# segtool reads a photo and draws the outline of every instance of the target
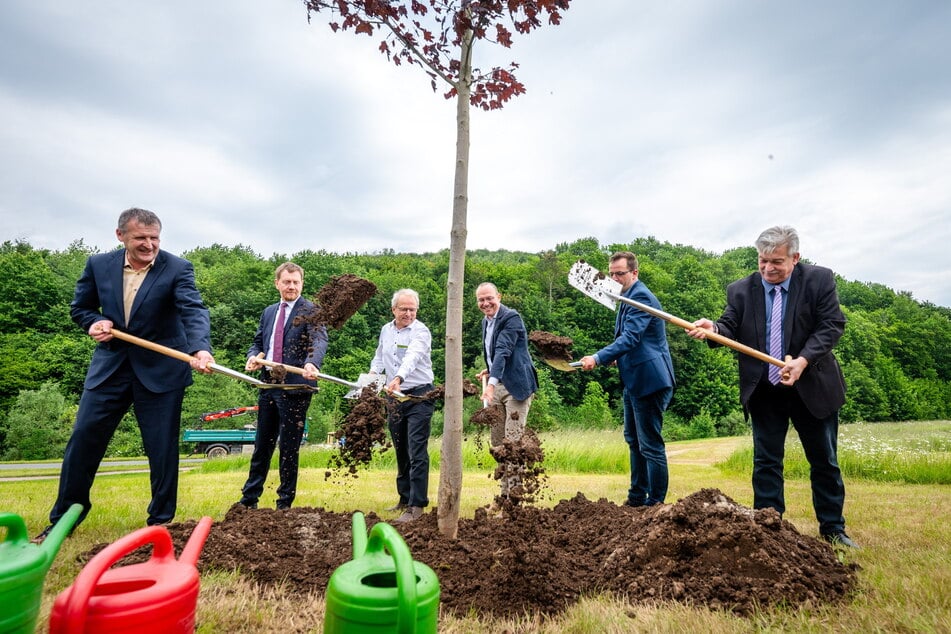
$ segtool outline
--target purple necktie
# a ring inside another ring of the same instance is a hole
[[[283,333],[285,321],[286,303],[281,302],[275,326],[272,356],[272,361],[279,363],[283,363]]]
[[[771,292],[773,296],[770,325],[769,355],[778,359],[782,358],[782,288],[777,286]],[[773,364],[769,364],[768,377],[771,384],[775,385],[780,382],[780,372],[781,368]]]

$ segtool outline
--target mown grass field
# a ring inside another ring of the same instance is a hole
[[[863,548],[845,555],[847,562],[859,564],[859,591],[844,604],[806,608],[775,608],[747,618],[675,604],[633,606],[608,596],[589,597],[556,618],[542,619],[529,614],[518,620],[442,617],[440,633],[527,632],[613,633],[618,632],[951,632],[951,436],[951,421],[918,423],[849,425],[841,428],[840,455],[846,479],[848,532]],[[199,632],[321,632],[323,609],[322,593],[304,596],[276,589],[260,590],[233,574],[204,575],[198,609]],[[628,477],[626,448],[619,432],[558,432],[542,435],[549,478],[547,494],[540,504],[548,506],[581,492],[591,500],[603,497],[619,502],[625,498]],[[93,492],[94,507],[85,523],[64,543],[47,577],[38,631],[44,631],[53,599],[80,571],[75,557],[97,543],[112,541],[143,526],[148,498],[148,476],[143,472],[98,477]],[[740,504],[751,505],[749,437],[739,437],[668,443],[671,478],[669,502],[704,488],[717,488]],[[313,446],[304,452],[297,505],[318,506],[338,512],[378,511],[394,502],[392,452],[378,459],[356,479],[325,479],[328,449]],[[201,465],[181,475],[178,521],[208,515],[218,520],[238,497],[247,472],[247,455]],[[56,479],[0,482],[0,510],[21,514],[31,532],[42,530],[57,487]],[[489,503],[498,485],[489,475],[495,463],[470,437],[464,449],[463,517],[471,517],[476,507]],[[795,440],[790,441],[787,454],[787,519],[806,535],[816,535],[809,486]],[[439,439],[433,440],[432,500],[438,487]],[[269,480],[262,504],[273,504],[276,470]]]

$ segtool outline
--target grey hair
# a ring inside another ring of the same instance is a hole
[[[396,291],[393,295],[391,301],[391,308],[395,309],[397,305],[399,297],[403,295],[408,295],[414,298],[417,304],[418,308],[420,304],[420,300],[419,295],[415,290],[408,288],[404,288]]]
[[[122,212],[119,217],[117,225],[118,230],[123,233],[126,231],[128,223],[133,220],[145,226],[152,226],[157,225],[161,231],[162,224],[159,218],[154,212],[139,208],[131,208]]]
[[[787,247],[787,254],[791,255],[799,252],[799,239],[797,231],[791,226],[785,225],[771,227],[763,231],[756,240],[755,245],[759,253],[764,254],[773,253],[783,246]]]

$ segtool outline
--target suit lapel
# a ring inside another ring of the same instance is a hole
[[[753,311],[753,323],[757,344],[757,349],[763,351],[768,352],[765,331],[767,317],[765,303],[765,291],[761,274],[757,273],[751,278],[750,295]]]
[[[124,267],[126,250],[124,249],[115,253],[115,262],[110,271],[114,290],[114,298],[116,309],[115,313],[120,321],[124,319]],[[123,323],[123,328],[127,328],[127,324]]]
[[[796,321],[794,319],[796,308],[799,304],[802,289],[804,285],[802,282],[802,272],[801,267],[797,264],[794,268],[791,276],[785,310],[783,317],[783,332],[784,342],[789,342],[791,339],[791,334],[792,324]]]

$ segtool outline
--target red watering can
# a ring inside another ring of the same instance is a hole
[[[197,601],[199,590],[199,574],[195,566],[212,524],[211,517],[202,517],[181,553],[180,559],[176,561],[171,536],[165,527],[158,526],[146,527],[123,537],[102,550],[87,563],[72,585],[57,596],[50,618],[50,633],[143,634],[169,634],[194,632]],[[153,544],[152,558],[147,562],[111,569],[112,564],[146,544]]]
[[[7,539],[0,544],[0,632],[32,634],[35,630],[42,598],[42,590],[46,575],[63,541],[72,530],[83,509],[82,505],[74,503],[58,522],[40,546],[30,542],[23,519],[14,513],[0,513],[0,527],[7,527]]]

